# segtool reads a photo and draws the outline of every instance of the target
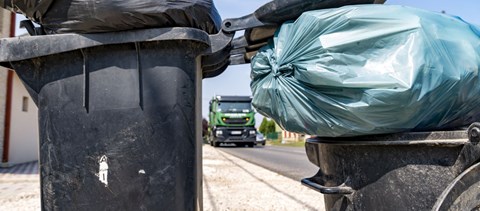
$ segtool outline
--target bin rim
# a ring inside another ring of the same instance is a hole
[[[199,29],[182,27],[172,27],[170,28],[157,28],[115,32],[88,34],[62,34],[35,36],[31,36],[8,38],[0,39],[0,63],[12,62],[35,58],[49,55],[56,54],[103,45],[119,44],[143,42],[147,42],[173,40],[187,40],[199,42],[208,45],[211,43],[209,35],[205,32]]]
[[[453,131],[443,131],[421,132],[412,132],[389,134],[352,137],[338,137],[334,138],[330,137],[314,137],[307,139],[307,143],[312,144],[322,144],[345,145],[368,146],[387,146],[412,145],[435,146],[450,146],[452,147],[465,145],[470,142],[468,135],[467,130],[455,130]]]

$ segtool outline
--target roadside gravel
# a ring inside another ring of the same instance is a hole
[[[308,210],[325,210],[323,200],[323,196],[319,193],[301,185],[300,181],[296,181],[227,154],[207,145],[203,146],[203,206],[205,211],[219,211],[230,210],[235,211],[248,210]]]
[[[11,211],[33,211],[40,210],[40,186],[38,174],[28,175],[18,175],[13,174],[9,175],[0,175],[0,210]]]

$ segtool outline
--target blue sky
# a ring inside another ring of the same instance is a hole
[[[250,84],[250,69],[249,65],[236,65],[230,67],[221,75],[211,79],[207,79],[203,80],[202,113],[203,117],[208,117],[208,102],[215,94],[220,95],[251,95]],[[443,10],[448,14],[458,16],[462,18],[468,22],[480,25],[480,1],[476,0],[395,0],[387,0],[387,4],[392,4],[410,6],[438,12]],[[222,19],[240,17],[252,13],[255,9],[270,1],[266,0],[214,0],[217,9],[221,15]],[[17,27],[19,21],[24,18],[20,15],[17,15]],[[261,116],[257,114],[257,126],[261,121]],[[25,30],[17,30],[17,35],[25,33]]]
[[[234,65],[236,66],[231,66],[222,74],[214,78],[203,80],[203,91],[202,102],[203,106],[202,113],[204,117],[208,117],[208,103],[213,95],[251,95],[250,84],[250,65]],[[438,12],[444,11],[448,14],[458,16],[467,21],[468,22],[480,25],[480,1],[476,0],[458,0],[454,1],[450,0],[387,0],[386,4],[390,4],[410,6]],[[223,19],[238,17],[252,13],[257,8],[268,2],[267,0],[214,0],[216,7]],[[257,114],[257,126],[261,121],[261,116]]]

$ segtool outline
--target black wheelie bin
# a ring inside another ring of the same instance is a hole
[[[474,123],[466,130],[420,132],[340,138],[327,138],[319,137],[308,139],[305,147],[309,160],[320,168],[316,175],[302,180],[303,184],[324,194],[326,210],[463,210],[476,210],[480,208],[480,162],[480,123]]]
[[[448,131],[411,132],[407,133],[367,136],[348,138],[332,138],[316,137],[308,139],[305,147],[309,160],[320,168],[316,175],[302,180],[303,184],[324,194],[327,210],[436,210],[480,210],[480,147],[478,143],[480,139],[480,124],[474,122],[468,129]],[[278,26],[287,20],[292,20],[299,16],[302,12],[315,9],[337,7],[354,4],[383,3],[383,1],[273,1],[261,7],[251,14],[240,18],[223,20],[222,30],[226,31],[245,30],[245,35],[233,40],[230,60],[231,64],[240,64],[249,63],[252,56],[271,39]]]
[[[233,34],[220,33],[211,35],[199,29],[186,27],[172,27],[92,34],[64,34],[21,37],[1,39],[0,58],[1,65],[15,70],[39,108],[41,200],[43,210],[196,210],[202,208],[201,167],[201,84],[203,66],[211,72],[222,71],[229,56],[222,56],[232,40]]]

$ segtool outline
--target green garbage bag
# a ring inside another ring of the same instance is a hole
[[[467,23],[459,18],[409,7],[389,5],[360,5],[306,12],[294,22],[285,23],[277,31],[272,41],[258,52],[252,59],[251,85],[253,96],[252,104],[262,114],[275,120],[280,126],[289,131],[326,137],[341,137],[413,131],[440,130],[456,128],[480,120],[480,86],[478,73],[480,65],[480,27]]]

